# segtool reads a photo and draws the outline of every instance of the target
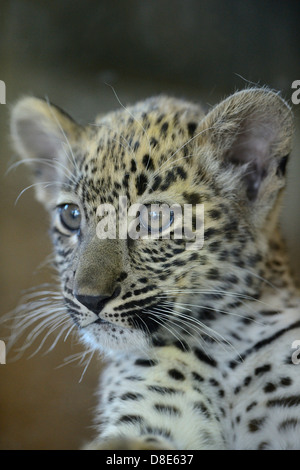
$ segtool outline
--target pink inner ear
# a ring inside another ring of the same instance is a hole
[[[26,119],[21,119],[17,124],[18,129],[17,129],[19,136],[21,136],[24,147],[27,153],[37,159],[41,159],[46,158],[50,159],[58,155],[59,147],[59,142],[57,136],[53,134],[50,129],[48,133],[39,122],[35,122],[34,120]]]
[[[268,169],[271,159],[272,146],[275,136],[275,129],[258,119],[255,122],[255,117],[247,119],[242,123],[230,149],[226,153],[225,160],[236,165],[243,165],[249,163],[243,179],[247,187],[246,189],[247,195],[250,200],[256,199],[263,178],[267,175]]]

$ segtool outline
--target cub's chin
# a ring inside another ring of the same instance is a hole
[[[99,323],[95,322],[86,326],[86,327],[80,329],[80,334],[81,338],[87,347],[92,350],[93,349],[106,354],[112,351],[122,351],[126,352],[147,351],[149,344],[149,340],[147,334],[143,331],[139,329],[134,329],[126,328],[106,322]]]

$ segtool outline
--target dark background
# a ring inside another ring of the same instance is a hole
[[[108,84],[113,85],[120,100],[124,105],[156,93],[166,93],[201,101],[209,107],[226,95],[251,84],[266,85],[282,91],[282,95],[290,102],[292,81],[300,79],[300,1],[236,0],[128,0],[68,1],[0,0],[0,79],[6,82],[6,105],[0,105],[0,140],[1,144],[0,177],[0,315],[5,314],[16,306],[23,290],[51,279],[47,269],[40,267],[51,249],[47,234],[47,217],[42,208],[35,202],[32,190],[25,192],[15,206],[15,201],[20,191],[30,183],[24,169],[5,173],[14,160],[9,141],[9,111],[11,104],[24,94],[43,96],[64,108],[80,122],[91,122],[96,114],[119,107],[119,103]],[[38,347],[39,342],[19,360],[13,362],[14,352],[8,354],[6,365],[0,365],[0,449],[76,449],[92,435],[92,409],[95,402],[94,395],[101,363],[93,361],[80,384],[82,366],[57,368],[66,356],[83,350],[71,339],[60,341],[55,351],[45,356],[39,354],[30,360],[27,356]],[[297,130],[294,150],[288,173],[289,185],[284,204],[282,220],[294,270],[300,274],[299,179],[300,175],[299,142],[299,108],[294,106]],[[0,322],[0,339],[5,339],[8,330]]]
[[[2,12],[1,46],[9,62],[15,61],[26,68],[28,60],[34,60],[35,64],[42,67],[68,68],[76,73],[102,73],[108,68],[121,75],[135,75],[141,79],[162,80],[181,83],[186,87],[192,85],[211,90],[215,87],[225,91],[242,84],[234,74],[240,74],[248,80],[281,89],[289,89],[291,77],[297,76],[299,64],[299,46],[300,42],[299,23],[300,4],[296,1],[244,0],[208,0],[110,0],[62,1],[56,0],[40,2],[20,1],[1,2]]]

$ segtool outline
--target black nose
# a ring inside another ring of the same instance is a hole
[[[119,295],[121,288],[119,285],[114,291],[112,295],[87,295],[79,294],[75,293],[75,296],[78,301],[90,310],[97,314],[101,312],[101,311],[108,302]]]

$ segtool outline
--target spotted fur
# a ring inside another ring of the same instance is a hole
[[[298,366],[292,362],[292,342],[300,338],[299,294],[291,276],[277,221],[293,131],[292,112],[279,95],[267,89],[248,89],[234,94],[206,113],[198,105],[164,96],[153,98],[98,118],[94,125],[80,126],[58,108],[35,98],[24,98],[17,103],[12,112],[12,137],[17,152],[33,169],[38,198],[47,208],[51,217],[52,234],[65,309],[88,348],[107,353],[107,367],[99,386],[99,406],[95,413],[96,439],[88,448],[226,449],[300,449],[300,379]],[[98,239],[96,232],[98,222],[97,207],[104,203],[112,204],[118,214],[126,209],[119,204],[119,196],[127,196],[127,205],[155,203],[205,205],[204,244],[200,250],[186,250],[186,239]],[[75,219],[80,211],[81,218],[78,230],[68,230],[60,213],[72,205],[75,211],[67,213]]]

